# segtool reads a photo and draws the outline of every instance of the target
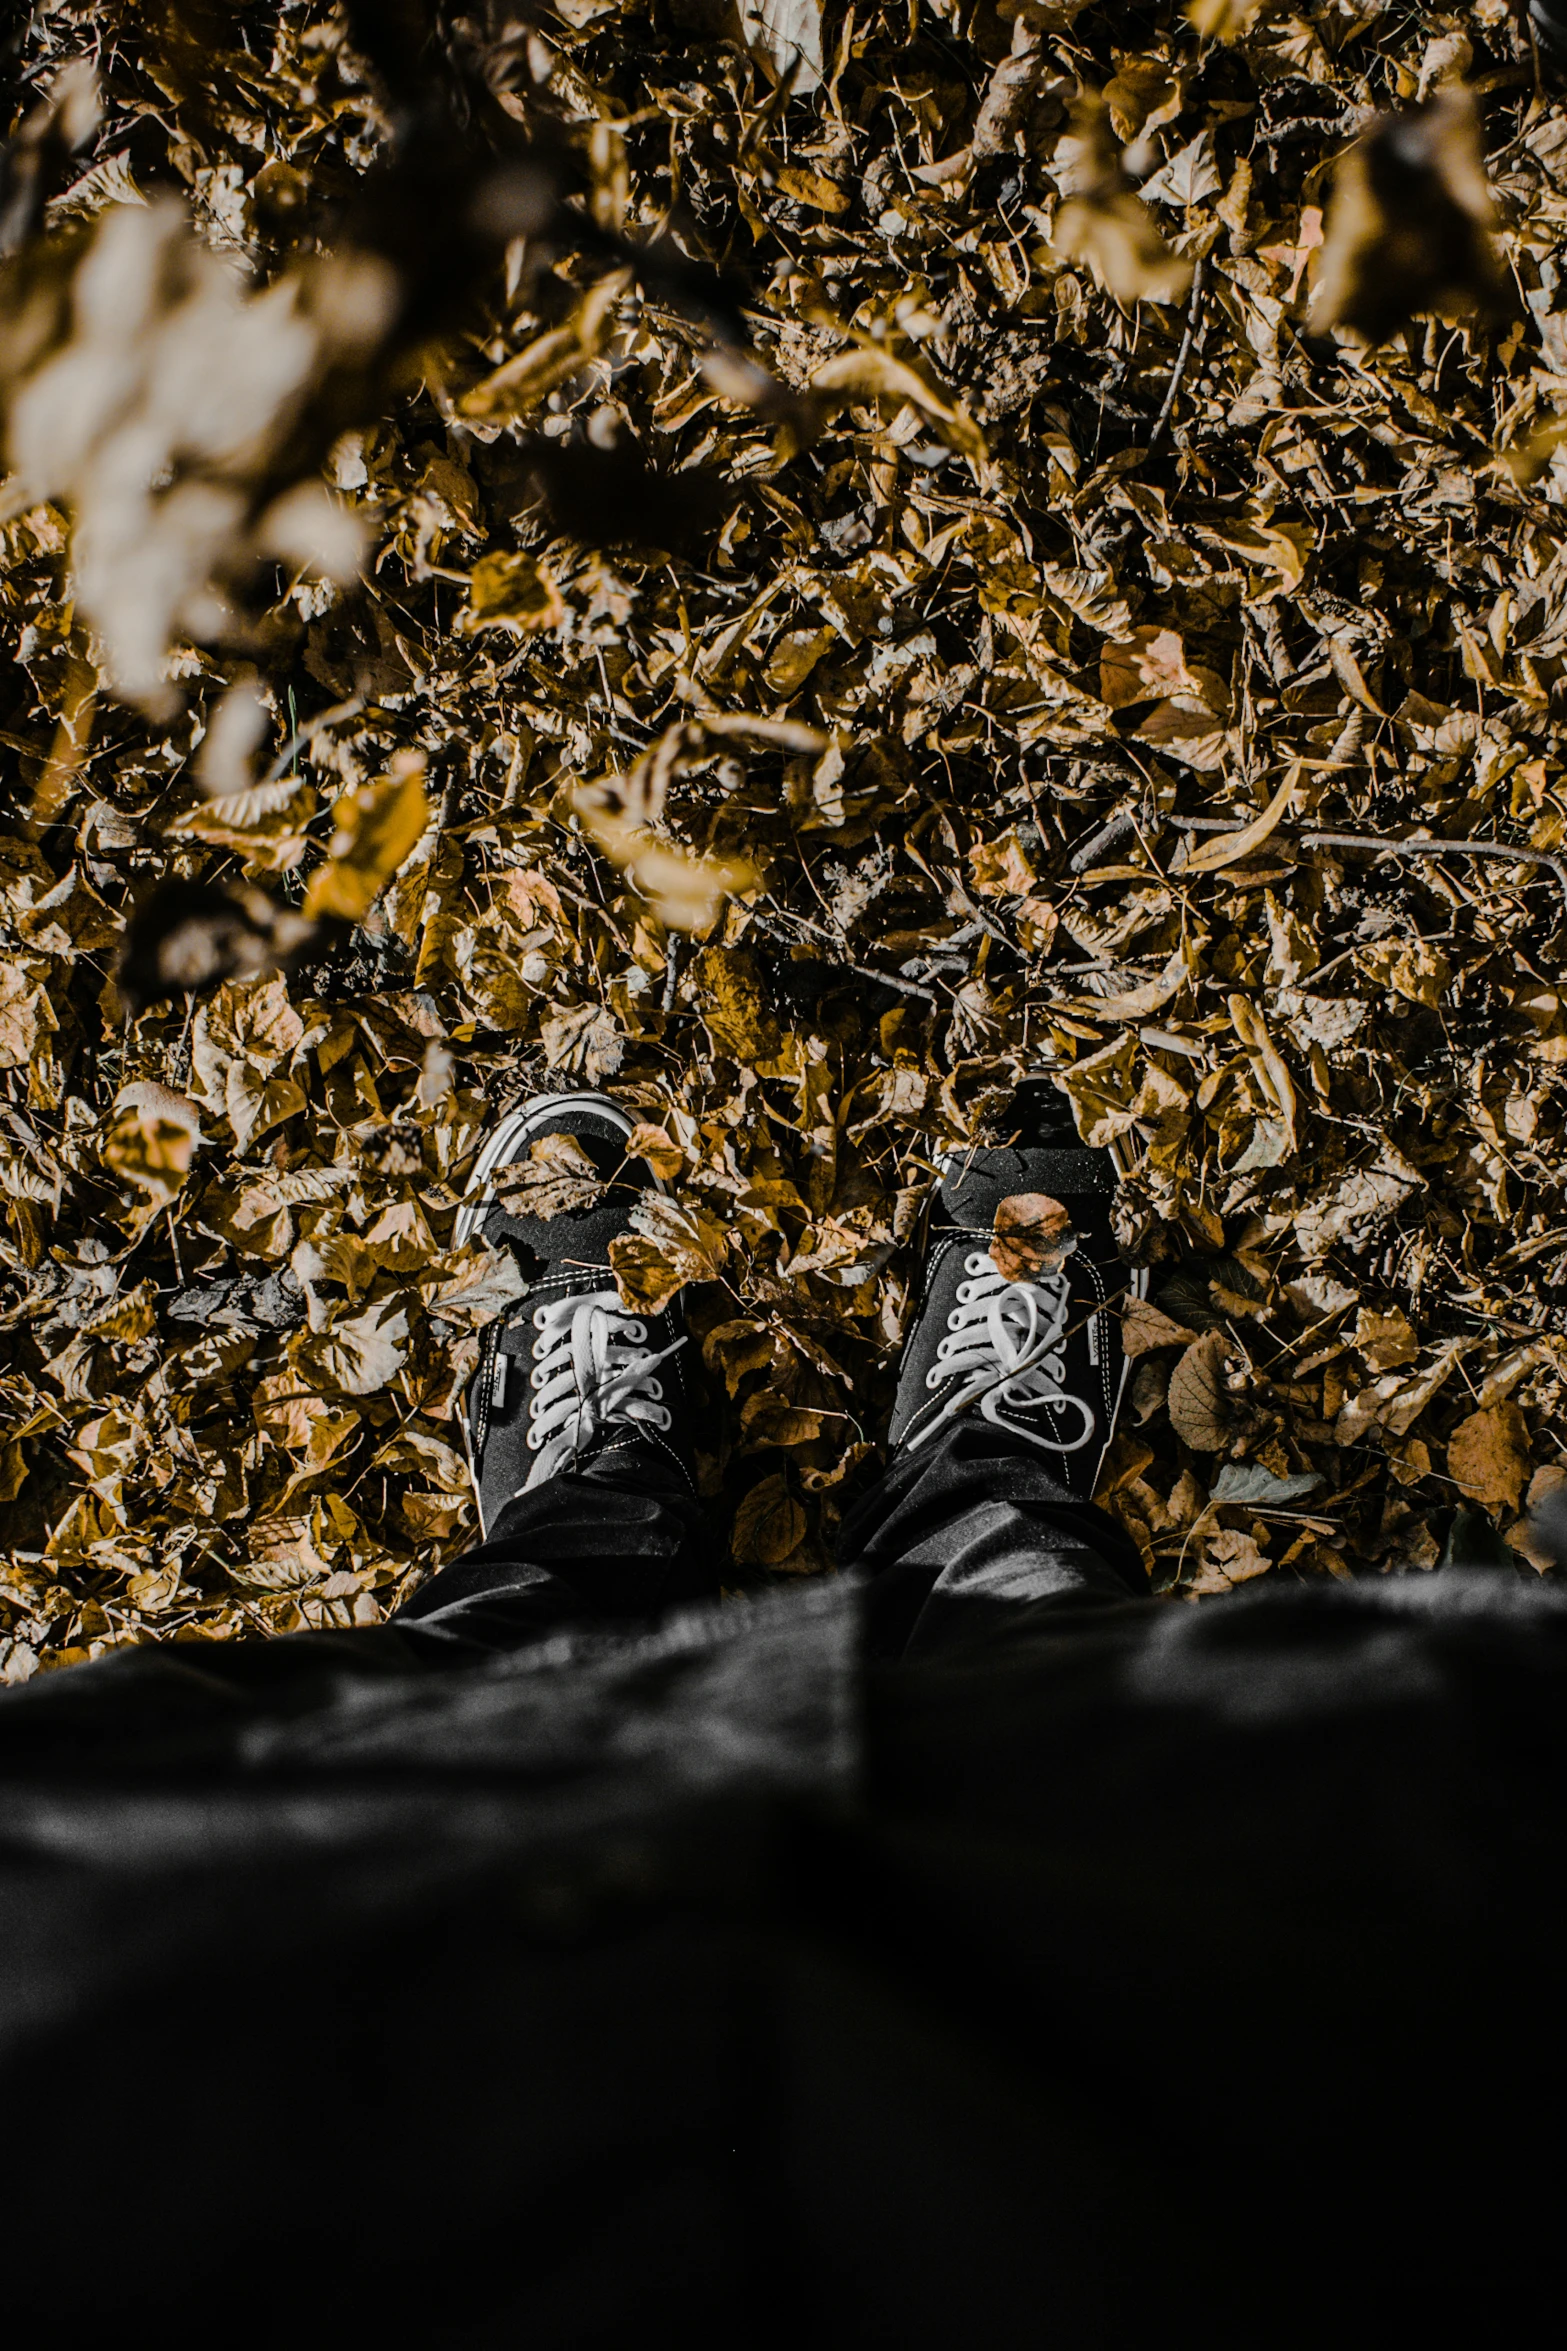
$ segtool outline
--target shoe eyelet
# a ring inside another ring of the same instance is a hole
[[[978,1276],[992,1269],[990,1259],[984,1253],[973,1253],[965,1261],[965,1271],[972,1276]]]
[[[661,1400],[663,1392],[661,1383],[655,1379],[648,1383],[647,1392],[654,1400]]]
[[[945,1376],[941,1369],[933,1367],[927,1373],[925,1383],[928,1389],[933,1390],[941,1385]]]
[[[541,1330],[545,1327],[548,1309],[541,1307],[536,1309],[531,1319],[535,1328]]]

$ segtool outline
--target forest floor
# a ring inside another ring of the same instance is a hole
[[[1123,1245],[1152,1269],[1127,1409],[1100,1489],[1168,1593],[1200,1597],[1251,1579],[1418,1571],[1452,1549],[1532,1568],[1526,1511],[1567,1474],[1557,1410],[1567,1365],[1567,793],[1557,727],[1567,690],[1567,107],[1504,0],[1444,13],[1378,0],[1181,7],[1054,0],[561,0],[534,8],[98,0],[35,11],[11,50],[13,139],[0,192],[4,835],[0,840],[0,1312],[6,1331],[0,1670],[13,1679],[126,1642],[377,1621],[474,1531],[457,1402],[511,1261],[452,1241],[456,1204],[485,1119],[541,1085],[611,1088],[671,1190],[623,1271],[637,1295],[686,1293],[712,1406],[700,1471],[739,1586],[826,1568],[843,1501],[878,1458],[934,1151],[988,1132],[1021,1074],[1053,1073],[1087,1141],[1119,1147]]]

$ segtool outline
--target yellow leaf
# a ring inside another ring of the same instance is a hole
[[[1128,638],[1104,644],[1100,657],[1100,696],[1112,710],[1139,702],[1182,693],[1201,698],[1201,686],[1187,666],[1182,638],[1176,630],[1151,624],[1135,629]]]
[[[608,1253],[617,1288],[626,1304],[645,1315],[661,1311],[687,1282],[715,1279],[722,1270],[729,1240],[725,1227],[706,1210],[689,1208],[665,1196],[651,1193],[640,1196],[631,1212],[636,1231],[610,1241]]]
[[[666,927],[685,932],[704,932],[713,922],[726,897],[755,886],[755,869],[743,860],[701,855],[660,839],[622,812],[586,805],[586,792],[574,796],[584,830],[650,904]]]
[[[1235,831],[1214,835],[1200,847],[1190,851],[1180,871],[1185,872],[1208,872],[1223,869],[1248,857],[1269,838],[1285,814],[1298,780],[1298,771],[1294,766],[1268,805],[1251,823]]]
[[[1463,1493],[1483,1506],[1517,1508],[1528,1466],[1529,1430],[1519,1407],[1510,1401],[1471,1414],[1454,1429],[1448,1444],[1448,1473]]]
[[[1167,305],[1183,299],[1191,283],[1192,263],[1171,251],[1146,205],[1131,189],[1121,189],[1074,198],[1062,205],[1054,223],[1053,245],[1064,258],[1085,260],[1108,292],[1123,304],[1145,299]]]
[[[1037,874],[1014,828],[990,842],[981,844],[969,854],[970,877],[975,889],[987,897],[1025,896],[1032,890]]]
[[[315,872],[305,893],[303,912],[311,919],[334,917],[354,923],[363,919],[380,891],[422,837],[430,815],[422,781],[423,759],[418,753],[404,752],[395,755],[388,776],[377,783],[360,786],[343,796],[334,806],[335,827],[328,862]]]
[[[684,1164],[684,1153],[664,1128],[645,1122],[638,1122],[626,1144],[627,1156],[644,1160],[662,1179],[671,1180],[679,1174]]]
[[[737,1564],[779,1567],[797,1550],[805,1535],[806,1523],[803,1507],[790,1495],[784,1474],[776,1473],[759,1481],[744,1497],[736,1513],[731,1542],[731,1555]]]
[[[841,189],[815,172],[790,166],[776,174],[777,184],[782,193],[799,203],[830,214],[838,214],[848,210],[850,199]]]
[[[1189,21],[1201,37],[1232,41],[1239,39],[1249,28],[1261,10],[1262,0],[1189,0],[1186,12]]]
[[[936,420],[955,449],[976,462],[984,462],[987,447],[982,433],[964,407],[950,400],[917,369],[869,342],[835,356],[816,371],[810,387],[818,393],[836,393],[846,400],[886,398],[912,404]]]
[[[565,617],[566,608],[555,581],[531,554],[503,553],[482,557],[470,574],[470,607],[457,620],[458,631],[468,635],[489,627],[506,628],[521,636],[558,627]]]
[[[467,393],[458,403],[459,413],[479,421],[500,422],[527,415],[554,388],[576,374],[603,349],[613,322],[613,306],[630,282],[630,271],[618,270],[586,291],[567,323],[540,336]]]

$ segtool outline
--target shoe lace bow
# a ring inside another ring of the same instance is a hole
[[[568,1297],[537,1307],[532,1320],[539,1334],[530,1384],[527,1445],[536,1456],[524,1492],[559,1474],[614,1424],[668,1429],[672,1421],[656,1368],[686,1343],[684,1335],[658,1353],[647,1347],[647,1323],[625,1308],[614,1288]]]
[[[960,1414],[977,1407],[981,1416],[1042,1448],[1064,1454],[1078,1451],[1095,1433],[1093,1407],[1065,1387],[1066,1365],[1062,1349],[1072,1304],[1070,1282],[1064,1273],[1027,1281],[1006,1279],[986,1252],[974,1252],[965,1259],[965,1275],[925,1383],[931,1390],[950,1387],[938,1412],[910,1442],[919,1445]],[[1064,1408],[1081,1416],[1081,1432],[1067,1439],[1049,1436],[1034,1422],[1004,1418],[1006,1408],[1027,1412],[1042,1405]]]

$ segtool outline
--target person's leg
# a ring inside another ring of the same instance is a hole
[[[1059,1094],[1027,1086],[1017,1098],[1015,1147],[953,1154],[934,1203],[922,1284],[902,1363],[885,1475],[846,1516],[839,1540],[839,1564],[867,1576],[868,1652],[877,1660],[925,1654],[996,1631],[1024,1610],[1075,1608],[1141,1597],[1147,1582],[1137,1549],[1090,1498],[1113,1431],[1125,1375],[1120,1326],[1121,1297],[1137,1283],[1118,1259],[1107,1214],[1116,1174],[1108,1153],[1079,1146]]]
[[[639,1196],[658,1181],[644,1163],[626,1159],[632,1120],[606,1096],[538,1096],[500,1122],[481,1152],[458,1225],[458,1239],[482,1236],[512,1253],[523,1287],[510,1309],[488,1327],[465,1407],[481,1524],[479,1545],[435,1575],[396,1616],[398,1631],[431,1654],[513,1648],[569,1626],[644,1627],[675,1604],[717,1594],[717,1561],[704,1543],[691,1454],[683,1324],[677,1300],[657,1315],[632,1312],[619,1297],[609,1258],[611,1243],[630,1230]]]
[[[504,1504],[487,1540],[436,1574],[395,1617],[398,1627],[427,1643],[499,1649],[542,1637],[568,1624],[643,1623],[681,1602],[713,1596],[718,1586],[712,1551],[702,1543],[701,1511],[688,1480],[661,1454],[634,1441],[589,1460],[578,1472],[559,1475]]]
[[[957,1425],[924,1451],[896,1455],[883,1477],[846,1516],[839,1541],[839,1564],[867,1576],[868,1653],[876,1660],[918,1655],[990,1633],[1022,1609],[1063,1609],[1142,1598],[1147,1592],[1146,1574],[1135,1546],[1105,1512],[1073,1495],[1038,1453],[981,1422]]]

